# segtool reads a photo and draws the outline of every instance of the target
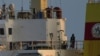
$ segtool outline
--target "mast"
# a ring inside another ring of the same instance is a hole
[[[44,9],[45,10],[46,9],[48,5],[47,4],[47,0],[31,0],[31,3],[30,7],[33,15],[34,14],[38,12],[41,12],[45,15]],[[44,17],[45,17],[46,16],[44,16]]]

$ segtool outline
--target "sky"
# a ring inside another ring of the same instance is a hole
[[[86,9],[87,0],[67,0],[64,2],[63,3],[64,16],[68,19],[67,20],[66,26],[67,30],[68,39],[70,39],[71,35],[74,33],[76,37],[77,40],[84,40],[84,33],[85,23]]]
[[[84,40],[84,27],[85,29],[84,25],[85,27],[85,22],[86,8],[86,4],[88,0],[49,0],[49,5],[60,6],[62,8],[63,12],[63,17],[67,19],[66,24],[66,34],[69,40],[71,36],[74,32],[76,39],[77,40]],[[22,0],[0,0],[0,5],[2,5],[4,1],[8,6],[8,4],[13,3],[16,5],[17,5],[16,8],[17,10],[21,10],[20,9],[22,5],[22,1],[21,3]],[[28,2],[28,0],[23,0],[23,5],[24,3],[23,7],[26,11],[28,8],[30,6],[26,4],[30,4]]]
[[[60,0],[55,0],[55,2],[54,2],[52,4],[55,3],[56,4],[55,6],[57,6],[58,5],[61,6],[62,10],[63,10],[63,16],[64,16],[64,18],[67,18],[67,21],[66,21],[66,33],[68,38],[68,41],[73,33],[75,34],[76,40],[84,40],[85,16],[86,15],[86,4],[87,4],[88,0],[61,0],[61,3],[59,2]],[[54,0],[51,0],[54,1]],[[59,5],[60,4],[60,5]]]

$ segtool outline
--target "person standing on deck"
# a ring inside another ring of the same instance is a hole
[[[70,48],[75,48],[75,37],[73,33],[70,39]]]

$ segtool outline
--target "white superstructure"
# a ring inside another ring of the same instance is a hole
[[[6,7],[6,4],[4,4],[2,5],[2,9],[0,11],[0,41],[0,56],[64,56],[69,55],[71,51],[68,52],[66,49],[67,49],[67,38],[65,30],[65,25],[66,19],[62,17],[62,12],[61,8],[57,7],[48,7],[47,4],[47,0],[31,0],[31,2],[30,11],[24,11],[22,6],[22,8],[21,11],[17,12],[16,13],[14,4],[10,4],[9,7]]]

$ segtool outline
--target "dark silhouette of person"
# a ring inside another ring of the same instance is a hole
[[[73,33],[70,39],[70,48],[74,48],[75,46],[75,35]]]

